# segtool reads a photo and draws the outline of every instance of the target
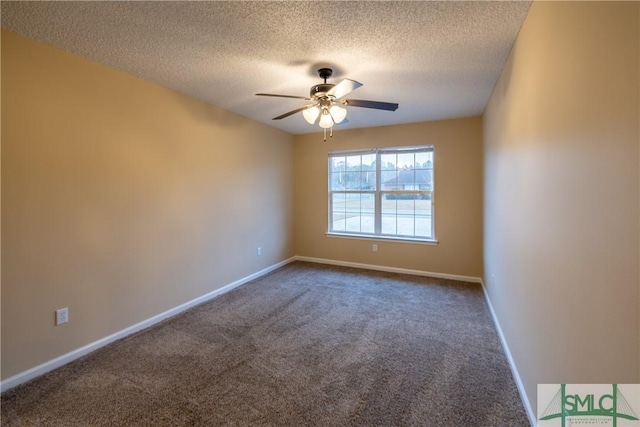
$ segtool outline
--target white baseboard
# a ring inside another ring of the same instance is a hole
[[[482,287],[487,304],[506,356],[518,389],[531,426],[536,426],[537,422],[536,415],[531,405],[531,401],[529,399],[515,363],[495,312],[486,288],[483,281],[481,281]]]
[[[212,299],[246,283],[269,273],[295,260],[294,256],[234,282],[150,318],[103,338],[25,371],[8,378],[0,383],[0,392],[3,392],[64,365],[124,337],[154,325],[168,318],[176,315],[188,309]]]
[[[482,279],[479,277],[457,275],[425,271],[375,265],[334,260],[301,256],[295,256],[294,260],[299,261],[303,261],[315,263],[349,267],[356,268],[380,271],[430,277],[447,279],[475,283],[482,283]]]

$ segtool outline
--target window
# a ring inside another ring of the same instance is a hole
[[[392,148],[329,153],[329,234],[390,238],[411,240],[434,241],[433,202],[434,195],[433,176],[433,146]]]

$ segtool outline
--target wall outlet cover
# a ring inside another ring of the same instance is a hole
[[[68,322],[68,308],[67,307],[60,309],[56,310],[56,326],[63,324]]]

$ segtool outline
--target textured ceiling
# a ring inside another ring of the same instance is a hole
[[[356,128],[462,117],[481,114],[529,8],[531,2],[425,2],[348,1],[276,2],[257,1],[207,2],[107,2],[2,1],[2,27],[40,41],[80,55],[234,112],[295,134],[317,132],[319,128],[306,123],[300,113],[275,122],[272,118],[305,104],[304,100],[256,97],[259,92],[308,96],[310,86],[321,82],[315,71],[322,66],[334,68],[334,76],[329,82],[337,83],[343,78],[355,79],[364,85],[348,96],[353,98],[400,103],[399,109],[393,113],[349,106],[348,123],[337,128]]]

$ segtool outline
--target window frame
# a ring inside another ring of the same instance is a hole
[[[333,237],[399,241],[412,243],[429,244],[438,244],[435,233],[435,148],[432,144],[420,146],[394,147],[350,150],[332,151],[328,152],[328,161],[327,165],[328,177],[327,183],[328,197],[327,236]],[[403,194],[429,194],[431,207],[430,237],[413,236],[407,235],[382,233],[382,218],[383,214],[382,199],[385,195],[390,193]],[[407,154],[419,152],[427,152],[431,153],[432,162],[431,167],[431,190],[383,190],[381,159],[383,154]],[[374,233],[333,230],[334,194],[370,194],[374,193]],[[332,162],[335,157],[361,155],[359,156],[375,154],[375,186],[373,190],[352,189],[332,190]]]

